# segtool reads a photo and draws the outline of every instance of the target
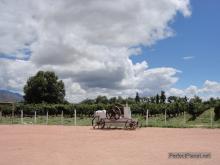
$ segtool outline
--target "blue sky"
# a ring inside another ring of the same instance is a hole
[[[207,0],[192,0],[191,5],[192,14],[189,18],[185,18],[179,14],[175,17],[175,21],[172,22],[170,26],[174,29],[176,35],[170,38],[167,38],[158,42],[154,45],[152,47],[142,48],[143,54],[140,56],[132,56],[132,60],[135,62],[139,62],[145,60],[148,62],[150,67],[156,67],[167,66],[176,68],[182,72],[179,76],[179,80],[174,86],[178,88],[185,88],[191,85],[202,86],[204,81],[207,80],[220,81],[219,71],[220,67],[219,63],[220,61],[220,19],[220,1],[216,0],[209,1]],[[182,59],[187,56],[193,56],[194,58],[187,60]]]

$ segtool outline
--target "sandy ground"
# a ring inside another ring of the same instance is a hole
[[[220,164],[220,129],[186,129],[152,128],[142,128],[134,131],[122,130],[94,130],[89,127],[57,126],[5,125],[0,125],[0,165],[82,165],[152,165],[156,164],[161,165],[165,164],[167,165],[182,164],[187,165],[206,164],[215,165]],[[167,154],[171,152],[211,152],[211,158],[205,159],[169,159]]]

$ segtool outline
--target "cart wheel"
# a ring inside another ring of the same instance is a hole
[[[112,117],[110,112],[106,112],[106,117],[107,119],[111,119]]]
[[[111,108],[111,109],[106,112],[106,118],[110,120],[111,119],[119,120],[117,119],[119,119],[121,115],[121,111],[119,107],[115,106]]]
[[[126,121],[125,126],[126,129],[136,129],[137,125],[137,122],[131,119],[130,119]]]
[[[102,119],[99,121],[99,125],[102,130],[105,126],[105,121],[106,120]]]
[[[96,116],[92,119],[92,125],[93,129],[94,129],[98,128],[99,124],[99,118],[100,117]]]
[[[115,120],[118,120],[119,119],[121,115],[121,111],[119,107],[115,106],[114,113],[115,115],[114,116]]]

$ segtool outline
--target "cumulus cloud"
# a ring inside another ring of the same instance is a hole
[[[22,94],[22,92],[24,85],[29,77],[33,75],[37,70],[37,68],[29,61],[17,60],[1,59],[0,62],[0,88],[5,89],[6,89],[18,92]]]
[[[0,0],[0,11],[1,9],[0,16],[0,52],[1,56],[2,54],[21,59],[25,58],[26,56],[25,50],[29,49],[29,45],[36,39],[37,35],[35,30],[34,25],[33,19],[30,11],[34,8],[34,5],[29,1],[11,1],[13,0],[6,1],[2,0],[1,2]]]
[[[0,1],[0,32],[1,36],[0,41],[0,55],[17,58],[13,61],[1,60],[1,75],[0,84],[2,88],[21,91],[27,77],[34,74],[37,70],[54,70],[65,83],[67,91],[67,99],[70,101],[77,101],[89,97],[93,97],[99,94],[110,96],[128,96],[132,95],[137,91],[142,91],[147,94],[153,94],[162,89],[168,89],[179,80],[176,74],[180,72],[174,68],[149,68],[148,63],[144,61],[135,64],[129,59],[133,55],[141,55],[140,45],[150,46],[160,40],[173,36],[174,32],[169,25],[174,19],[177,13],[180,13],[186,17],[191,15],[190,5],[189,0],[116,0],[110,0],[106,1],[98,0],[60,0],[56,1],[50,0],[43,0],[33,1],[25,0],[15,1],[11,0],[7,1]],[[22,59],[30,59],[27,61],[22,61]],[[19,78],[13,78],[20,74]],[[7,76],[3,73],[7,72]]]
[[[169,95],[182,96],[194,97],[196,95],[200,96],[204,99],[207,99],[211,97],[216,97],[220,96],[220,82],[213,81],[207,80],[206,80],[203,85],[203,86],[199,88],[200,87],[194,86],[192,85],[185,89],[170,88],[167,93]]]

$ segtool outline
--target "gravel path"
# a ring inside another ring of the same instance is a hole
[[[90,127],[58,126],[48,126],[18,125],[0,125],[0,165],[156,165],[177,165],[198,165],[209,164],[216,165],[220,164],[220,129],[202,129],[198,128],[186,129],[162,128],[142,128],[134,131],[122,130],[94,130]],[[171,152],[206,152],[211,153],[211,158],[201,159],[169,159],[167,154]]]

